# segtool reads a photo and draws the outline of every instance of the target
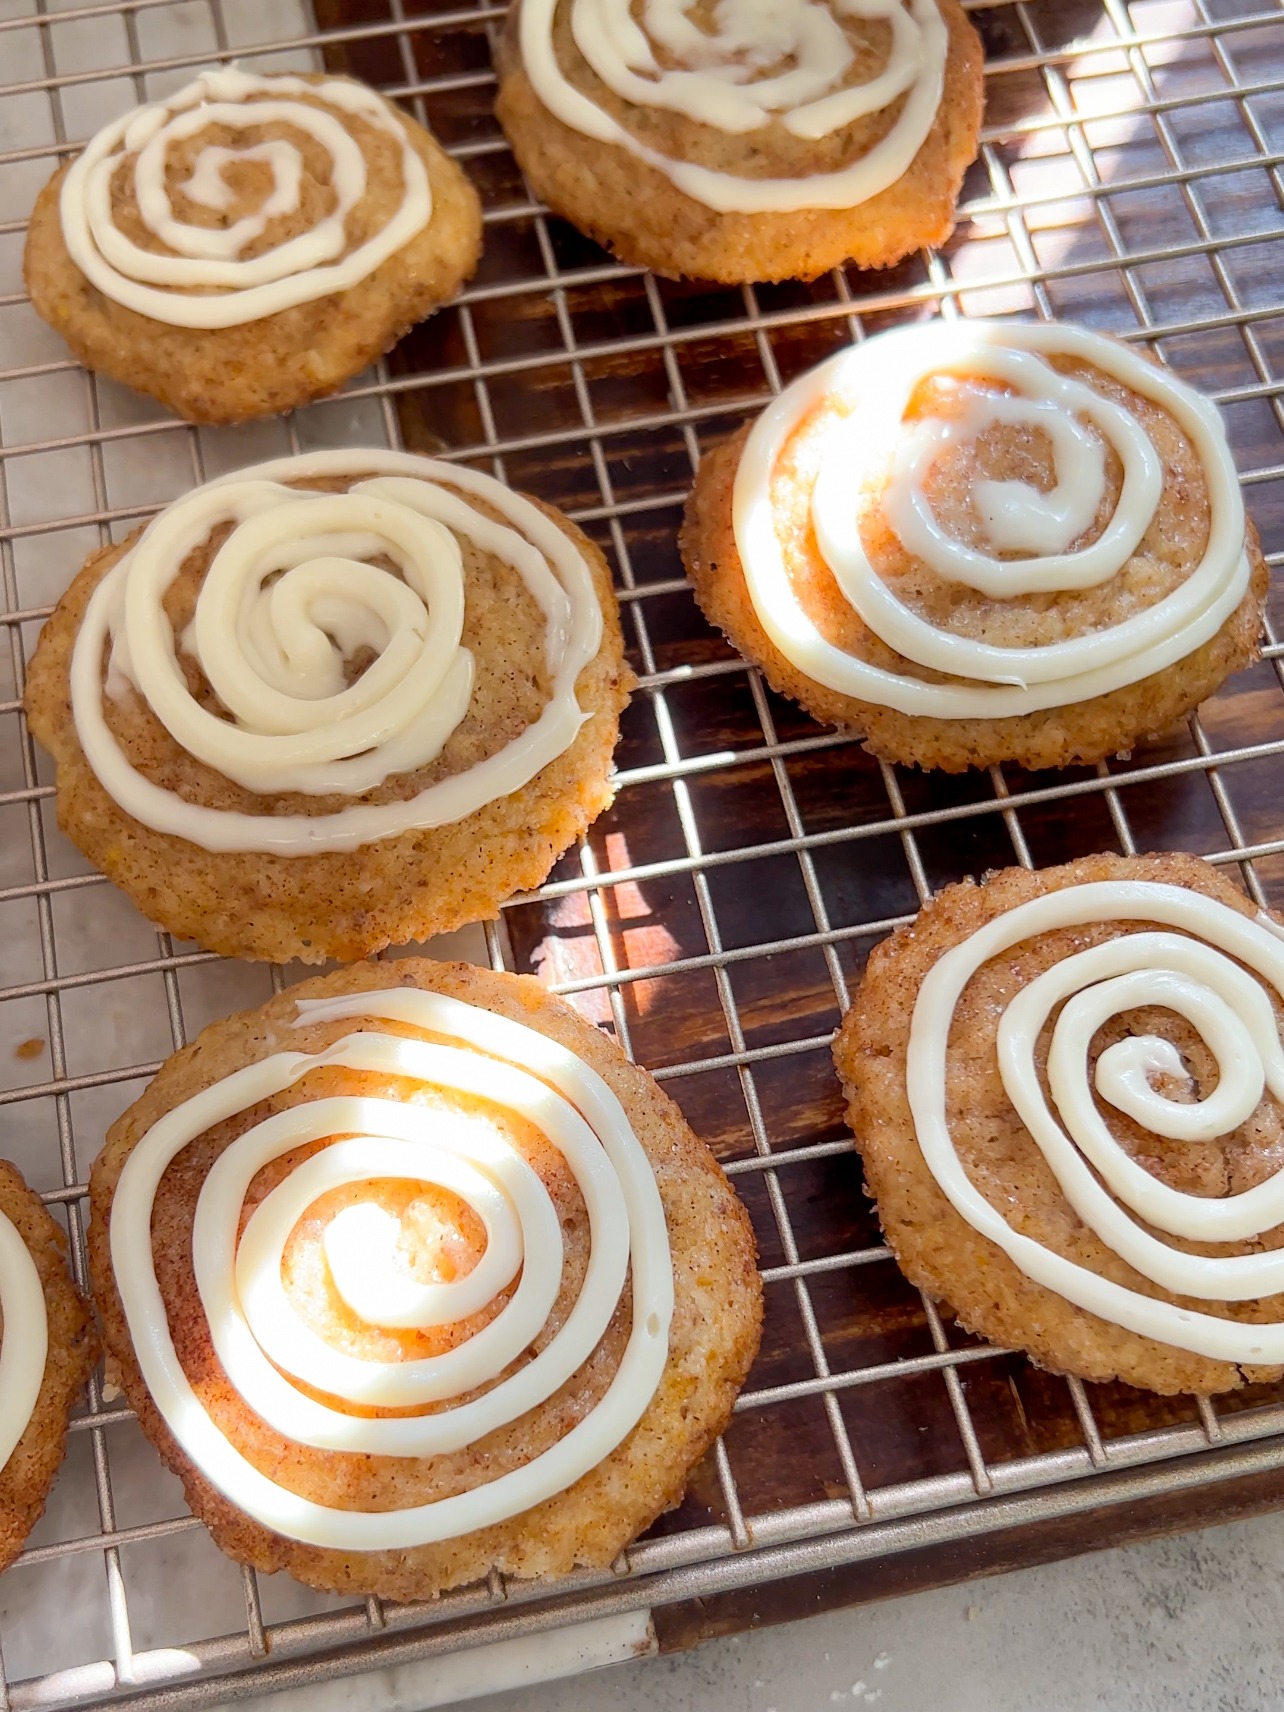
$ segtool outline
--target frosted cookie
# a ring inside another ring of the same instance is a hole
[[[223,424],[278,413],[332,392],[391,347],[408,328],[455,295],[477,266],[481,240],[480,200],[465,175],[424,128],[362,84],[340,77],[268,75],[225,69],[204,73],[189,85],[106,126],[40,193],[31,219],[23,262],[32,304],[86,366],[155,397],[189,421]]]
[[[683,1492],[689,1473],[724,1426],[758,1346],[762,1306],[750,1221],[712,1157],[653,1079],[535,980],[419,959],[340,970],[204,1030],[112,1128],[92,1176],[91,1262],[106,1338],[139,1419],[221,1547],[241,1561],[325,1588],[411,1600],[500,1570],[523,1578],[603,1566]]]
[[[752,426],[702,459],[681,535],[684,559],[703,611],[776,687],[821,721],[854,730],[880,758],[954,772],[1011,760],[1034,769],[1095,761],[1166,729],[1255,657],[1268,576],[1216,407],[1124,343],[1067,324],[967,321],[901,328],[844,351],[793,383]]]
[[[1119,1379],[1163,1393],[1215,1393],[1284,1374],[1284,1048],[1284,924],[1258,909],[1225,876],[1191,855],[1123,858],[1105,854],[1040,872],[1015,869],[946,889],[875,952],[834,1047],[854,1132],[887,1239],[909,1279],[932,1295],[946,1298],[962,1324],[1000,1344],[1024,1347],[1041,1366],[1093,1380]]]
[[[68,1276],[65,1235],[14,1166],[0,1159],[0,1549],[0,1571],[14,1561],[44,1509],[46,1498],[64,1456],[70,1410],[98,1357],[89,1309]]]
[[[485,475],[404,453],[346,450],[283,459],[216,480],[174,502],[126,542],[92,555],[43,629],[28,675],[25,704],[32,731],[56,759],[59,823],[80,849],[158,925],[224,954],[281,960],[351,959],[491,916],[513,892],[534,887],[612,797],[611,758],[630,684],[608,569],[600,553],[567,519]]]
[[[980,41],[956,0],[729,0],[692,7],[663,0],[521,0],[511,8],[501,47],[497,113],[520,165],[538,197],[626,261],[664,274],[735,283],[813,277],[850,259],[864,267],[884,267],[951,234],[963,175],[976,154],[983,101]]]

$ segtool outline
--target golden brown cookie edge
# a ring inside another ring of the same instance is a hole
[[[613,798],[612,758],[634,679],[624,657],[620,619],[609,567],[599,548],[562,513],[532,496],[523,495],[561,528],[589,563],[603,619],[603,642],[576,682],[581,705],[591,714],[570,746],[519,791],[447,826],[403,833],[351,851],[298,857],[212,852],[134,821],[107,793],[83,755],[70,710],[69,670],[75,637],[92,591],[138,536],[91,554],[40,633],[27,675],[24,707],[34,736],[55,759],[58,818],[62,831],[156,926],[224,955],[279,962],[358,959],[393,945],[420,941],[493,916],[509,897],[536,887]],[[453,887],[433,889],[443,870],[459,877]]]
[[[310,1586],[401,1600],[419,1599],[483,1577],[493,1565],[514,1576],[567,1574],[575,1566],[605,1568],[629,1542],[680,1499],[692,1471],[726,1424],[759,1346],[763,1293],[749,1217],[707,1147],[697,1139],[673,1101],[610,1040],[534,979],[410,957],[384,964],[363,964],[307,980],[259,1007],[210,1024],[192,1044],[169,1058],[142,1096],[113,1124],[91,1174],[90,1267],[107,1349],[119,1366],[122,1386],[149,1440],[182,1482],[189,1505],[227,1554],[264,1572],[284,1569]],[[411,1551],[346,1555],[289,1541],[249,1519],[206,1481],[170,1434],[142,1381],[111,1267],[108,1223],[116,1184],[131,1149],[164,1113],[223,1074],[225,1055],[238,1067],[289,1045],[295,999],[385,988],[390,980],[450,994],[501,1013],[558,1039],[590,1063],[619,1097],[650,1159],[682,1167],[683,1181],[708,1190],[675,1234],[672,1209],[666,1205],[672,1245],[701,1243],[708,1229],[717,1229],[735,1257],[726,1277],[729,1328],[702,1377],[708,1393],[699,1407],[665,1380],[636,1428],[609,1457],[566,1492],[503,1525]],[[643,1485],[631,1477],[635,1461],[654,1457],[653,1440],[672,1438],[664,1466]]]
[[[34,310],[67,344],[78,363],[162,402],[187,422],[223,426],[275,415],[330,395],[391,348],[414,325],[454,298],[473,274],[480,258],[482,235],[480,198],[470,179],[424,126],[389,102],[427,168],[434,201],[434,216],[427,227],[348,292],[316,300],[253,322],[224,329],[193,329],[156,321],[102,296],[73,263],[60,230],[59,193],[68,165],[60,166],[36,198],[24,247],[22,276]],[[450,227],[450,243],[439,246],[444,226]],[[340,337],[325,322],[341,318]]]
[[[1027,1277],[1005,1253],[961,1219],[936,1183],[918,1149],[905,1086],[905,1055],[917,991],[928,971],[945,951],[966,939],[987,921],[1039,895],[1089,881],[1129,879],[1185,885],[1253,917],[1258,909],[1233,883],[1195,855],[1172,852],[1130,857],[1104,853],[1042,870],[1011,868],[943,888],[912,920],[874,948],[832,1049],[849,1121],[888,1246],[905,1276],[928,1295],[945,1303],[962,1326],[1001,1347],[1021,1348],[1043,1369],[1096,1382],[1118,1380],[1163,1395],[1212,1395],[1280,1377],[1284,1368],[1245,1368],[1183,1351],[1101,1320]],[[940,1254],[951,1245],[969,1257],[966,1271]]]
[[[811,279],[849,261],[868,269],[889,267],[920,248],[941,245],[952,233],[963,176],[976,155],[984,98],[981,42],[957,0],[938,0],[951,35],[945,83],[937,119],[914,164],[931,157],[933,188],[906,187],[906,176],[852,210],[802,209],[786,213],[722,214],[684,194],[664,174],[617,145],[583,137],[544,108],[523,69],[518,46],[518,5],[511,6],[498,57],[500,84],[495,110],[519,165],[541,200],[624,262],[673,279],[694,278],[729,284]],[[604,196],[603,185],[619,185],[619,197]]]
[[[736,650],[761,670],[773,689],[799,704],[814,720],[860,735],[870,753],[884,761],[953,773],[1010,762],[1034,771],[1097,762],[1166,731],[1201,704],[1231,676],[1257,660],[1270,575],[1252,519],[1246,519],[1245,551],[1251,566],[1250,585],[1242,601],[1214,636],[1172,667],[1098,697],[1028,715],[987,720],[945,720],[905,714],[842,694],[816,682],[780,652],[761,624],[748,589],[734,531],[733,488],[741,455],[753,422],[704,454],[686,503],[679,541],[681,556],[702,612]]]
[[[69,1272],[66,1236],[14,1165],[0,1159],[0,1208],[22,1235],[40,1273],[48,1318],[48,1351],[42,1384],[31,1419],[0,1474],[0,1572],[13,1562],[42,1513],[50,1490],[65,1456],[71,1409],[98,1359],[98,1342],[89,1305],[76,1289]]]

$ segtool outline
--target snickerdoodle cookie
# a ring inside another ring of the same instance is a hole
[[[705,614],[782,691],[819,720],[859,732],[879,758],[954,772],[1010,760],[1035,769],[1099,760],[1169,726],[1255,657],[1268,572],[1243,504],[1231,451],[1214,405],[1120,341],[1067,325],[963,320],[896,329],[842,352],[793,383],[750,428],[704,457],[686,513],[682,555]]]
[[[28,673],[25,704],[34,734],[56,759],[59,823],[81,850],[159,926],[227,954],[281,960],[349,959],[491,916],[512,893],[533,887],[612,798],[612,752],[630,685],[608,569],[600,553],[565,517],[481,474],[408,454],[353,449],[278,460],[209,483],[170,505],[137,535],[90,558],[45,626]]]
[[[682,1494],[690,1472],[725,1425],[758,1346],[762,1306],[750,1221],[711,1155],[651,1077],[534,979],[409,959],[337,971],[204,1030],[112,1128],[92,1176],[91,1261],[107,1341],[139,1419],[223,1550],[263,1571],[285,1569],[311,1585],[407,1601],[501,1570],[525,1578],[603,1566]]]
[[[1120,1379],[1162,1393],[1217,1393],[1284,1373],[1284,1048],[1284,923],[1260,910],[1223,874],[1191,855],[1095,856],[1043,871],[1014,869],[948,888],[874,952],[834,1048],[852,1126],[887,1240],[910,1280],[948,1302],[963,1325],[1001,1344],[1024,1347],[1041,1366],[1093,1380]]]
[[[338,77],[253,74],[234,68],[205,73],[176,94],[137,109],[104,128],[41,192],[31,217],[24,273],[33,305],[85,365],[157,398],[191,422],[222,423],[275,414],[332,392],[388,349],[409,327],[455,295],[477,266],[481,240],[480,203],[468,178],[425,129],[361,83]]]
[[[0,1570],[15,1559],[44,1508],[46,1498],[64,1456],[70,1409],[98,1357],[90,1311],[68,1275],[66,1236],[14,1166],[0,1159],[0,1445]]]
[[[860,7],[831,0],[701,0],[678,14],[661,0],[601,5],[597,0],[515,0],[501,44],[498,114],[522,170],[541,199],[625,260],[660,273],[734,283],[813,277],[850,259],[865,267],[883,267],[950,235],[963,174],[976,153],[982,106],[981,43],[956,0],[896,0]]]

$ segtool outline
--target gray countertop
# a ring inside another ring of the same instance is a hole
[[[752,1712],[1055,1712],[1276,1712],[1284,1703],[1284,1523],[1283,1514],[1094,1554],[1059,1564],[825,1616],[706,1645],[687,1655],[633,1662],[580,1677],[470,1700],[474,1712]]]

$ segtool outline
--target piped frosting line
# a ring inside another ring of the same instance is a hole
[[[288,1538],[343,1552],[412,1549],[507,1520],[567,1489],[612,1453],[640,1420],[664,1371],[673,1306],[673,1276],[665,1216],[651,1166],[618,1100],[602,1078],[572,1052],[533,1029],[444,995],[399,988],[300,1003],[296,1027],[353,1019],[362,1026],[319,1052],[275,1053],[204,1089],[160,1118],[132,1150],[117,1184],[110,1220],[111,1261],[141,1372],[170,1430],[205,1477],[244,1513]],[[631,1272],[631,1330],[616,1373],[597,1405],[543,1453],[469,1491],[428,1503],[373,1513],[304,1500],[253,1465],[217,1427],[191,1385],[172,1340],[151,1244],[152,1208],[165,1170],[189,1141],[326,1065],[373,1072],[487,1099],[535,1123],[563,1156],[585,1199],[591,1254],[582,1286],[565,1321],[533,1357],[505,1374],[542,1331],[562,1285],[563,1255],[559,1217],[540,1178],[498,1132],[477,1121],[454,1123],[418,1104],[379,1098],[324,1098],[291,1106],[250,1127],[221,1153],[200,1191],[192,1234],[197,1286],[218,1360],[244,1403],[286,1439],[316,1448],[377,1456],[428,1457],[462,1449],[543,1404],[590,1359],[619,1305]],[[454,1285],[418,1287],[394,1263],[395,1222],[371,1204],[351,1206],[329,1225],[325,1253],[352,1310],[384,1325],[445,1325],[478,1310],[478,1273],[494,1297],[521,1271],[515,1292],[482,1331],[436,1358],[398,1362],[359,1360],[332,1349],[300,1320],[281,1286],[281,1256],[297,1218],[327,1189],[391,1176],[444,1186],[473,1206],[487,1228],[488,1246],[476,1269]],[[264,1165],[301,1145],[339,1134],[349,1137],[313,1154],[260,1203],[237,1241],[248,1184]],[[350,1404],[402,1407],[480,1395],[428,1416],[356,1417],[297,1388],[300,1381]],[[430,1032],[451,1044],[414,1039],[378,1028],[389,1021]],[[392,1280],[385,1307],[369,1280]]]
[[[602,644],[602,614],[589,565],[566,533],[535,505],[488,476],[410,454],[346,450],[278,460],[207,483],[165,509],[94,590],[76,639],[70,671],[73,718],[84,755],[106,791],[134,820],[212,851],[252,851],[291,855],[350,850],[407,831],[451,823],[520,788],[571,745],[586,717],[576,698],[576,681]],[[103,698],[136,692],[174,739],[193,757],[252,792],[355,796],[434,761],[468,710],[474,679],[473,656],[461,645],[465,600],[462,542],[501,559],[516,571],[542,613],[551,695],[535,720],[493,755],[398,802],[358,803],[327,814],[247,813],[194,804],[139,773],[109,727]],[[225,523],[233,524],[202,582],[192,625],[176,640],[163,601],[188,556]],[[194,657],[232,719],[220,718],[191,696],[179,649]],[[343,475],[355,478],[343,495],[304,490],[286,483]],[[364,649],[377,658],[349,685],[345,666]],[[370,562],[381,556],[396,565],[397,576]]]
[[[1164,670],[1208,642],[1240,604],[1250,584],[1243,501],[1224,428],[1214,405],[1166,371],[1117,342],[1069,325],[974,320],[895,329],[838,354],[791,385],[756,422],[739,461],[733,492],[733,528],[754,610],[774,644],[795,667],[831,690],[909,715],[954,719],[1009,718],[1089,700]],[[856,511],[866,473],[895,449],[884,495],[884,515],[905,548],[938,575],[998,599],[1100,586],[1122,571],[1141,542],[1163,492],[1163,460],[1136,419],[1114,401],[1052,366],[1053,357],[1080,359],[1168,411],[1196,450],[1209,488],[1209,531],[1203,554],[1184,581],[1159,601],[1115,625],[1065,641],[1032,647],[1000,646],[933,626],[900,600],[867,558]],[[810,411],[834,396],[852,399],[856,406],[828,435],[809,505],[818,545],[846,600],[874,635],[916,665],[962,681],[943,683],[876,667],[822,637],[793,590],[771,506],[772,473],[792,434]],[[1016,481],[980,481],[974,501],[992,542],[990,552],[957,541],[936,521],[924,487],[933,466],[950,448],[998,424],[1015,422],[1043,429],[1051,438],[1058,478],[1050,494]],[[952,376],[969,386],[962,416],[902,421],[918,384],[932,375]],[[1106,446],[1122,462],[1123,486],[1112,515],[1096,541],[1076,547],[1104,499]]]
[[[244,325],[289,308],[352,288],[408,243],[432,218],[432,198],[427,172],[395,110],[372,90],[343,79],[266,78],[229,68],[205,73],[165,100],[141,106],[99,131],[67,171],[60,194],[61,228],[72,260],[98,290],[126,308],[169,325],[208,330]],[[251,256],[242,253],[262,238],[271,220],[300,209],[304,161],[299,145],[283,137],[232,148],[211,142],[198,152],[191,174],[179,188],[191,202],[219,211],[233,201],[225,170],[237,162],[254,162],[271,170],[272,189],[256,211],[230,224],[207,227],[178,219],[166,183],[169,149],[213,126],[237,132],[283,123],[321,147],[329,158],[333,208],[306,231]],[[368,173],[364,154],[343,120],[355,117],[398,143],[401,199],[383,226],[349,251],[346,220],[366,194]],[[133,157],[130,173],[140,220],[149,234],[167,247],[161,252],[133,242],[116,224],[112,208],[119,173]]]
[[[587,138],[617,146],[669,178],[678,190],[720,213],[786,213],[810,208],[847,209],[865,202],[903,177],[929,134],[942,98],[949,33],[933,0],[719,0],[711,30],[690,19],[691,0],[645,0],[636,10],[629,0],[522,0],[519,40],[523,64],[536,96],[555,117]],[[796,177],[754,177],[717,170],[662,153],[647,144],[565,77],[553,41],[558,5],[569,5],[571,29],[577,46],[598,78],[617,96],[637,106],[667,109],[728,135],[747,134],[777,121],[794,136],[817,141],[865,116],[902,104],[882,139],[843,169]],[[855,55],[841,22],[847,19],[885,22],[891,37],[885,64],[871,80],[853,85],[845,81]]]
[[[1110,1324],[1211,1359],[1248,1364],[1284,1364],[1284,1322],[1257,1324],[1207,1314],[1131,1289],[1074,1262],[1016,1228],[971,1182],[951,1138],[945,1090],[951,1023],[966,986],[987,962],[1040,935],[1105,922],[1172,930],[1131,932],[1065,958],[1024,987],[1002,1013],[996,1046],[1005,1091],[1076,1213],[1107,1247],[1160,1288],[1193,1299],[1245,1302],[1284,1291],[1284,1249],[1225,1256],[1189,1255],[1151,1234],[1152,1229],[1210,1244],[1247,1241],[1284,1224],[1284,1169],[1248,1190],[1217,1199],[1187,1194],[1163,1184],[1128,1155],[1111,1134],[1092,1094],[1169,1141],[1216,1139],[1248,1120],[1265,1092],[1284,1102],[1284,1055],[1271,997],[1284,998],[1284,939],[1265,915],[1254,919],[1198,892],[1153,882],[1103,881],[1060,888],[1006,911],[940,957],[922,983],[913,1012],[906,1071],[909,1102],[919,1147],[936,1182],[966,1223],[999,1247],[1022,1273]],[[1218,1065],[1218,1083],[1207,1098],[1191,1103],[1166,1098],[1154,1078],[1187,1073],[1173,1044],[1159,1036],[1130,1036],[1102,1052],[1089,1079],[1089,1049],[1096,1032],[1111,1018],[1147,1005],[1182,1015],[1206,1041]],[[1043,1092],[1035,1060],[1035,1043],[1056,1011],[1047,1071],[1051,1101]]]
[[[48,1320],[42,1282],[36,1264],[20,1233],[8,1217],[0,1212],[0,1312],[3,1316],[3,1332],[0,1338],[0,1470],[7,1465],[32,1418],[42,1386],[48,1350]]]

